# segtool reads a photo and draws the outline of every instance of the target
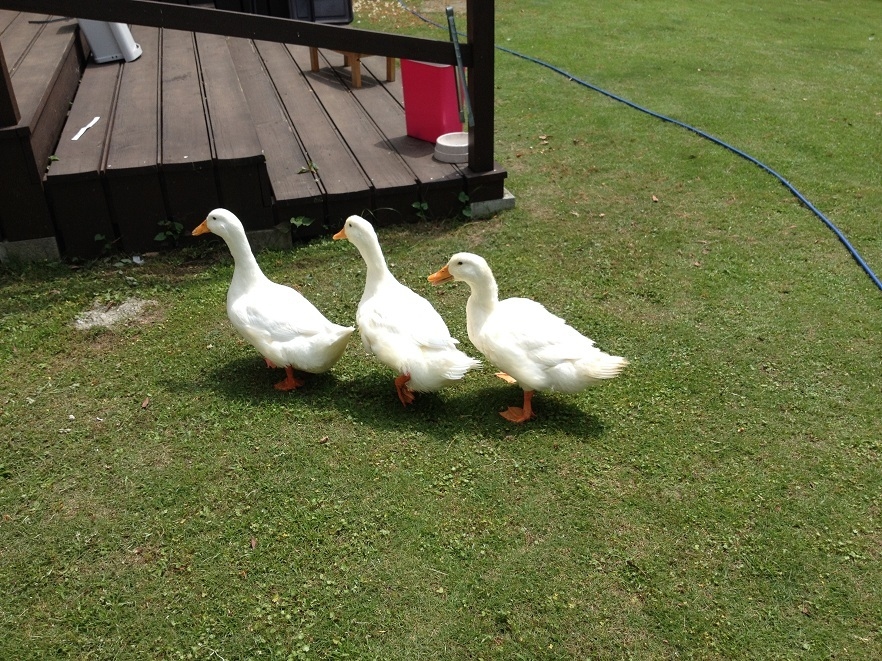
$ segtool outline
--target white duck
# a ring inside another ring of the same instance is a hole
[[[209,233],[217,234],[225,241],[234,259],[234,270],[227,296],[227,314],[234,329],[264,357],[269,367],[283,367],[286,371],[286,379],[274,385],[277,390],[291,390],[303,385],[303,381],[294,375],[293,369],[311,373],[320,373],[329,370],[342,355],[354,327],[340,326],[329,321],[315,306],[296,290],[269,280],[261,270],[251,250],[241,221],[230,211],[220,208],[212,211],[204,221],[192,231],[193,236]]]
[[[427,279],[435,285],[452,280],[467,282],[471,291],[466,307],[468,336],[473,344],[492,363],[505,371],[496,375],[511,383],[518,382],[524,391],[523,408],[511,407],[500,415],[513,422],[522,423],[534,417],[531,401],[535,390],[555,390],[563,392],[576,392],[599,381],[616,377],[629,362],[624,358],[610,355],[596,348],[592,340],[582,335],[560,318],[550,313],[540,303],[524,298],[510,298],[499,301],[497,283],[487,262],[480,256],[469,253],[456,253],[446,265]]]
[[[481,364],[455,347],[457,340],[451,336],[446,324],[429,302],[398,281],[388,268],[376,234],[370,223],[361,217],[353,215],[346,220],[343,228],[333,236],[334,240],[347,239],[358,249],[367,266],[365,289],[357,309],[356,321],[365,348],[398,374],[394,382],[400,400],[405,407],[414,400],[413,392],[430,392],[461,379],[469,370]]]

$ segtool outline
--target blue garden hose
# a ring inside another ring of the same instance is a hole
[[[842,231],[819,210],[798,190],[780,174],[754,157],[714,136],[688,124],[648,109],[617,95],[578,78],[558,67],[533,57],[496,45],[495,49],[539,65],[559,74],[576,83],[660,120],[674,124],[714,143],[749,161],[777,179],[784,186],[804,205],[822,221],[836,236],[857,263],[870,278],[875,285],[882,291],[882,282],[852,245]],[[405,10],[425,22],[439,28],[445,27],[408,8],[401,0],[397,3]]]

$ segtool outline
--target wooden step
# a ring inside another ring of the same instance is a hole
[[[0,129],[0,179],[5,190],[14,194],[4,194],[4,204],[0,206],[0,238],[9,241],[22,241],[53,237],[55,233],[43,188],[43,179],[49,158],[59,138],[68,109],[77,87],[85,57],[75,20],[67,19],[47,23],[54,17],[2,10],[0,14],[0,36],[21,118],[17,126]]]
[[[235,39],[228,42],[259,141],[266,158],[266,168],[274,201],[275,223],[288,223],[292,218],[303,217],[310,219],[310,224],[290,227],[299,239],[317,235],[321,232],[325,214],[322,190],[311,170],[304,149],[292,127],[292,120],[286,113],[256,45],[250,41]]]
[[[91,258],[105,243],[93,240],[96,234],[132,253],[157,249],[163,243],[189,240],[189,233],[214,207],[225,206],[237,213],[249,230],[268,228],[274,224],[271,193],[261,144],[225,37],[170,30],[133,26],[132,36],[142,47],[142,56],[131,62],[90,64],[71,109],[57,161],[49,170],[47,184],[66,255]],[[96,115],[106,119],[75,142],[69,139],[84,123]],[[91,211],[88,228],[78,219]],[[172,239],[156,242],[163,232]]]
[[[107,242],[113,240],[115,233],[102,181],[106,151],[114,119],[113,114],[123,62],[112,62],[87,68],[55,153],[57,158],[48,170],[46,181],[46,191],[51,203],[62,251],[66,254],[86,258],[99,257]]]

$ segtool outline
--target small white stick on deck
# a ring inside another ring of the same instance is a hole
[[[80,129],[70,140],[74,141],[78,140],[87,130],[95,125],[99,121],[100,117],[96,116],[85,126]]]

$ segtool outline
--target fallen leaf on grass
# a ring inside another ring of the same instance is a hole
[[[652,195],[652,201],[655,203],[659,202],[659,200],[657,196],[656,195]]]
[[[250,541],[250,545],[252,550],[256,548],[257,545],[257,541],[255,537],[252,537]]]
[[[141,405],[141,409],[147,409],[150,403],[150,398],[148,397],[142,401]]]

